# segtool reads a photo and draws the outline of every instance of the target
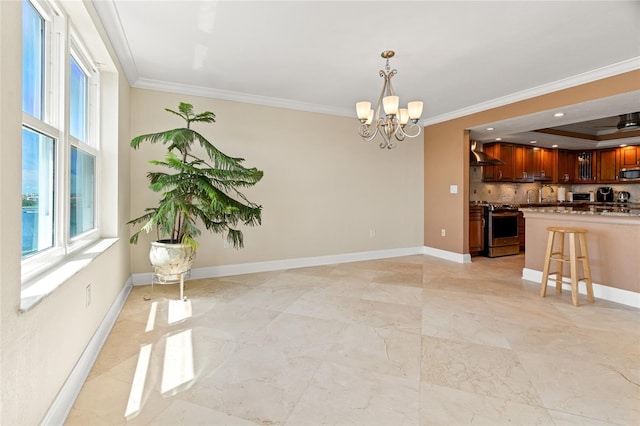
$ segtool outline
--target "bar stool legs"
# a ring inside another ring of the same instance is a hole
[[[541,290],[541,297],[545,297],[548,279],[551,275],[555,275],[555,279],[556,293],[562,293],[563,271],[564,263],[569,263],[572,292],[572,301],[573,305],[578,306],[578,283],[585,280],[587,292],[587,298],[589,302],[594,302],[591,273],[586,242],[586,230],[578,228],[547,227],[549,233],[544,263]],[[564,250],[565,234],[569,235],[569,257],[565,256]],[[578,277],[578,262],[582,261],[584,275],[583,279]],[[557,271],[553,272],[549,272],[551,264],[555,259]],[[580,246],[580,256],[577,252],[576,239],[577,234]],[[558,242],[556,251],[554,251],[554,242],[557,236],[557,242]]]

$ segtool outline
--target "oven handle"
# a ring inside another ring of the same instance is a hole
[[[520,212],[516,211],[508,211],[506,212],[490,212],[491,216],[496,217],[507,217],[518,216]]]

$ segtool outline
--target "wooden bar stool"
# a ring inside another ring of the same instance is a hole
[[[581,228],[559,227],[548,227],[548,240],[544,264],[541,292],[541,296],[545,298],[547,283],[550,275],[555,275],[556,293],[562,293],[563,271],[564,263],[569,263],[570,267],[572,294],[572,301],[575,306],[578,306],[578,284],[581,280],[586,282],[587,296],[589,302],[594,302],[591,274],[586,243],[586,230]],[[566,233],[569,237],[569,257],[564,254],[564,237]],[[582,262],[584,278],[578,278],[578,261]],[[552,261],[556,261],[557,272],[549,272],[550,266]],[[578,236],[580,247],[580,255],[578,256],[576,248],[576,235]],[[557,235],[558,246],[554,252],[554,241]]]

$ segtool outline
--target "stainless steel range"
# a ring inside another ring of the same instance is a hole
[[[510,255],[514,255],[519,253],[519,216],[518,207],[514,205],[489,203],[484,208],[485,220],[487,224],[485,228],[485,237],[486,245],[484,255],[491,257],[496,257]]]

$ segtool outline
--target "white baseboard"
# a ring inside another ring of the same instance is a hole
[[[62,425],[65,421],[101,350],[127,299],[132,287],[132,280],[129,278],[114,301],[68,377],[62,388],[49,408],[40,425]]]
[[[392,249],[364,252],[350,253],[313,257],[281,260],[249,263],[217,266],[198,268],[193,268],[191,271],[190,279],[196,279],[211,278],[263,272],[309,267],[370,260],[389,258],[419,254],[424,254],[424,247],[410,247],[408,248]],[[132,275],[133,285],[146,285],[151,283],[152,273],[140,273]]]
[[[455,262],[460,263],[471,263],[471,254],[462,254],[448,251],[430,247],[424,246],[423,254]]]
[[[637,308],[640,308],[640,293],[630,291],[595,283],[592,283],[593,287],[594,297],[613,302],[618,303]],[[523,268],[522,277],[524,279],[538,283],[542,283],[542,271],[535,270],[527,268]],[[563,277],[563,290],[571,291],[570,279],[567,277]],[[586,295],[586,289],[584,285],[579,285],[579,294]],[[548,280],[547,285],[554,288],[556,284],[554,280]]]

